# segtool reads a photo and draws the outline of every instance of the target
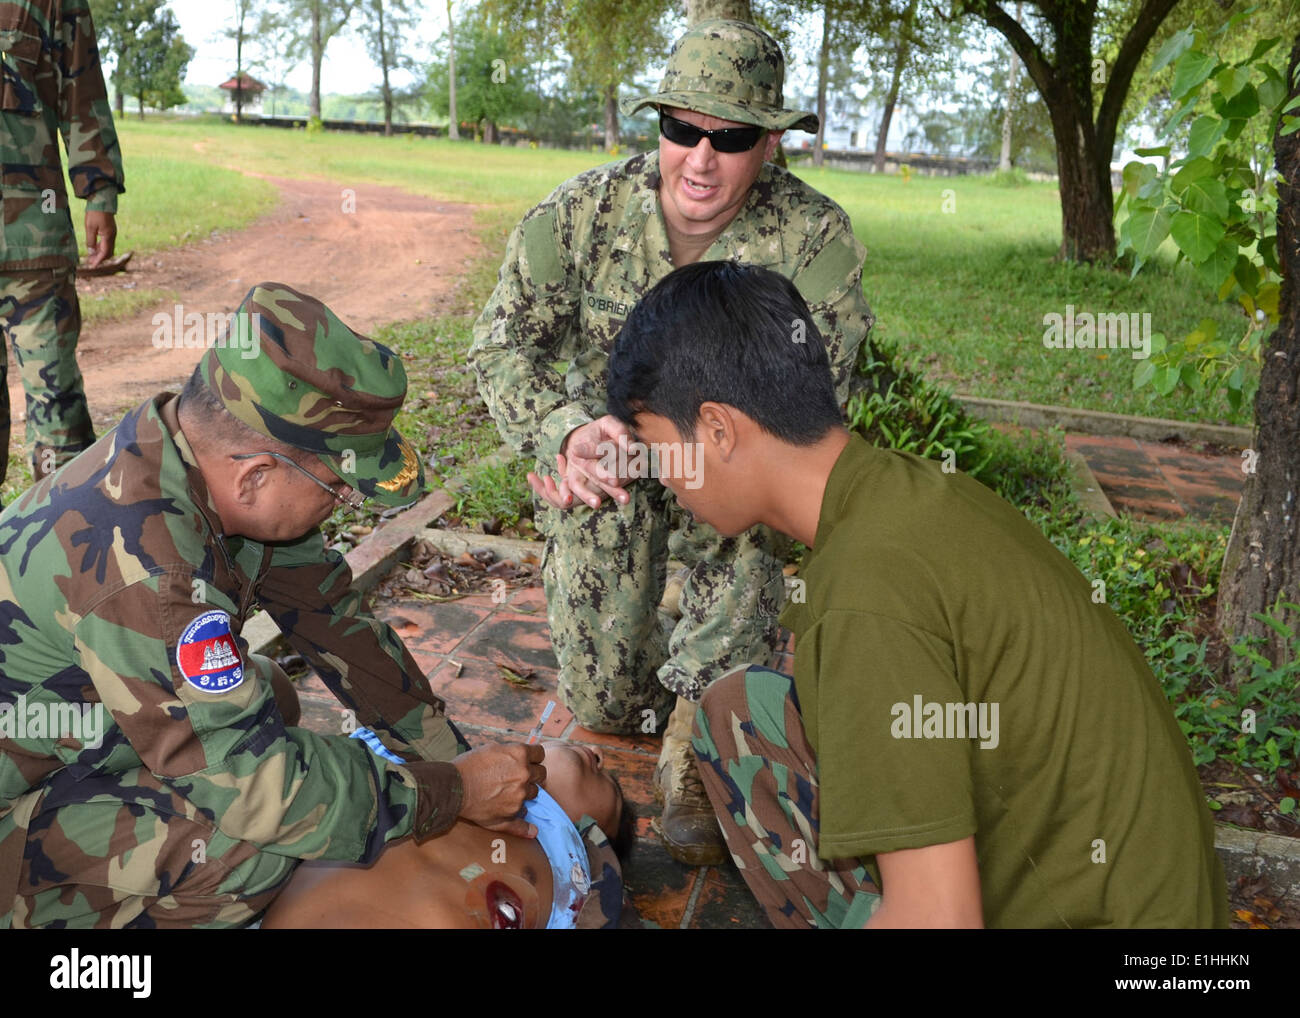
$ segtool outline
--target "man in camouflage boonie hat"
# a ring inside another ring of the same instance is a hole
[[[469,751],[411,654],[388,625],[361,613],[346,560],[325,546],[319,526],[340,504],[402,504],[420,492],[419,457],[390,426],[407,388],[399,356],[346,328],[321,302],[278,283],[255,286],[178,397],[164,392],[135,409],[87,451],[36,485],[0,514],[0,927],[232,926],[246,923],[271,902],[302,858],[371,861],[390,840],[444,832],[459,818],[524,837],[531,828],[514,817],[544,775],[540,746],[495,746]],[[241,627],[262,607],[340,701],[339,735],[321,735],[297,726],[297,696],[276,663],[250,652]],[[393,765],[345,733],[363,724],[409,763]]]
[[[198,366],[204,381],[217,394],[227,411],[251,429],[288,446],[315,454],[330,470],[360,494],[388,506],[405,506],[424,490],[423,464],[413,448],[391,425],[406,396],[406,375],[401,359],[385,346],[352,332],[326,306],[282,284],[264,283],[250,291],[235,315],[226,343],[214,346]]]
[[[621,100],[620,109],[627,117],[647,106],[681,108],[744,124],[753,124],[773,130],[796,129],[815,133],[819,125],[815,113],[785,109],[783,103],[784,59],[780,47],[773,38],[751,23],[726,20],[711,20],[695,25],[676,42],[670,53],[667,68],[656,93]]]
[[[687,516],[654,480],[632,483],[634,458],[617,456],[619,442],[635,440],[623,424],[606,413],[606,363],[615,338],[638,299],[676,267],[701,260],[736,260],[764,265],[795,282],[827,344],[838,398],[846,401],[850,375],[874,319],[862,291],[864,250],[842,208],[770,161],[786,128],[816,129],[816,118],[782,106],[783,57],[776,42],[749,23],[710,20],[689,30],[674,48],[659,92],[630,100],[624,110],[658,105],[661,129],[658,149],[579,174],[526,214],[508,241],[495,292],[476,323],[470,355],[482,395],[505,441],[520,455],[534,460],[535,520],[547,539],[543,571],[560,694],[581,725],[596,731],[664,734],[655,792],[664,806],[659,828],[671,855],[689,864],[722,863],[727,850],[699,777],[689,740],[696,701],[714,680],[744,664],[769,664],[779,641],[777,617],[785,597],[782,538],[762,527],[728,538]],[[673,578],[681,597],[664,596],[670,556],[687,567]]]

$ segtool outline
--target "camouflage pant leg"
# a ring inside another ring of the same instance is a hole
[[[879,902],[879,889],[858,859],[818,859],[819,803],[816,758],[803,729],[792,678],[766,668],[752,667],[731,673],[713,684],[702,697],[693,743],[703,780],[736,866],[770,919],[777,928],[855,928],[863,926]]]
[[[18,810],[31,813],[13,836],[26,837],[22,863],[10,918],[14,928],[218,928],[244,925],[272,902],[297,866],[297,860],[264,852],[254,844],[229,838],[191,804],[141,768],[125,774],[74,780],[66,769],[53,776],[45,787],[18,800]]]
[[[636,482],[627,489],[632,497],[626,506],[607,500],[596,510],[581,506],[565,511],[538,506],[538,527],[547,535],[543,574],[552,642],[559,666],[558,686],[562,700],[584,727],[602,732],[634,732],[641,729],[652,711],[654,731],[658,731],[674,699],[655,676],[668,654],[668,641],[657,610],[666,580],[668,521],[661,495],[649,485]]]
[[[658,672],[662,685],[694,703],[712,682],[736,668],[748,664],[765,664],[772,660],[779,643],[778,619],[784,600],[784,553],[788,542],[767,527],[755,527],[735,537],[723,537],[715,529],[681,514],[686,521],[671,533],[669,553],[690,568],[679,601],[682,618],[672,632],[668,658]]]
[[[81,323],[74,269],[46,269],[0,272],[0,321],[10,342],[26,395],[26,434],[32,448],[33,475],[38,480],[93,444],[94,435],[76,356]],[[0,418],[3,422],[6,454],[10,429],[10,412],[3,357],[0,359]]]

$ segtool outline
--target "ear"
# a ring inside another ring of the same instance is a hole
[[[738,422],[733,408],[721,403],[708,401],[701,404],[698,414],[696,433],[707,444],[712,446],[721,461],[725,462],[729,460],[736,447],[738,435]]]
[[[273,457],[262,455],[250,459],[233,461],[235,468],[228,476],[228,484],[236,504],[243,508],[251,508],[263,492],[272,477],[271,472],[279,466]]]
[[[783,131],[770,131],[767,136],[764,161],[771,161],[779,144],[785,132]]]

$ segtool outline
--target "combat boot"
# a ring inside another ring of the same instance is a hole
[[[654,778],[656,802],[663,807],[662,815],[654,823],[672,857],[682,863],[699,866],[721,864],[728,856],[728,849],[702,782],[690,740],[697,705],[679,697],[664,734],[662,750]]]

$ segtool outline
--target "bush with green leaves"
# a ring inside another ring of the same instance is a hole
[[[1285,134],[1300,127],[1300,118],[1291,114],[1297,103],[1286,104],[1285,52],[1280,36],[1259,40],[1245,59],[1223,60],[1216,53],[1253,13],[1245,10],[1211,34],[1190,26],[1171,37],[1154,59],[1154,73],[1172,65],[1171,99],[1176,103],[1163,131],[1170,143],[1136,151],[1139,156],[1164,157],[1163,169],[1137,160],[1126,165],[1115,215],[1119,221],[1119,252],[1131,255],[1134,276],[1170,238],[1205,286],[1241,309],[1238,332],[1226,334],[1208,317],[1184,337],[1172,340],[1159,333],[1152,337],[1152,356],[1137,365],[1133,380],[1135,389],[1150,384],[1163,396],[1182,386],[1195,393],[1222,387],[1233,410],[1251,402],[1259,374],[1246,368],[1249,362],[1259,363],[1262,335],[1278,321],[1280,282],[1276,229],[1277,199],[1275,176],[1271,170],[1273,136],[1280,126]],[[1171,162],[1176,145],[1183,154]]]

